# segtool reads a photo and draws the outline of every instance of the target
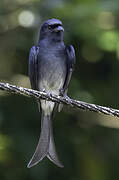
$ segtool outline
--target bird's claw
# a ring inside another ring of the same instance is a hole
[[[61,96],[68,100],[70,99],[67,95],[67,94],[63,88],[61,88],[59,92],[60,92],[60,96]]]
[[[46,93],[45,87],[42,91],[45,93]]]
[[[63,88],[62,87],[59,91],[60,94],[58,95],[63,96],[65,95],[65,92]]]

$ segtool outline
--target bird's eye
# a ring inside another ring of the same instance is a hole
[[[48,29],[50,29],[51,31],[52,28],[49,24]]]

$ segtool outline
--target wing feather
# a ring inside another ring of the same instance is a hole
[[[74,69],[75,59],[75,51],[72,45],[68,45],[70,46],[66,46],[65,51],[66,51],[67,65],[67,72],[63,88],[63,94],[66,95],[67,95],[67,94],[69,83],[71,79],[72,73]],[[64,105],[60,103],[58,106],[58,111],[60,112],[62,110],[63,106]]]
[[[75,59],[75,51],[72,45],[68,45],[67,47],[66,45],[66,50],[67,64],[67,73],[65,81],[64,86],[63,88],[66,93],[69,85],[69,83],[71,79],[72,73],[74,69]]]
[[[33,46],[30,51],[29,58],[29,75],[32,89],[37,90],[38,90],[38,72],[37,74],[38,70],[38,57],[39,47]]]

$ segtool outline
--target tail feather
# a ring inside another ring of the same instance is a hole
[[[53,137],[52,124],[51,125],[52,121],[50,124],[50,139],[48,152],[47,157],[55,164],[59,167],[62,167],[60,168],[64,167],[62,163],[60,161],[57,154],[55,147],[54,138]]]
[[[33,156],[27,166],[29,168],[37,164],[38,163],[46,156],[55,164],[60,167],[63,167],[62,163],[59,160],[56,152],[55,147],[53,136],[51,120],[51,116],[46,116],[42,111],[41,124],[41,133],[39,141],[35,152]]]
[[[47,116],[42,115],[42,119],[43,117],[41,125],[42,126],[41,129],[41,133],[39,141],[35,152],[33,156],[27,166],[29,168],[35,165],[41,161],[45,156],[47,156],[49,146],[50,136],[50,131],[49,126],[50,118],[51,117]]]

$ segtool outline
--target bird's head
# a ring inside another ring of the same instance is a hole
[[[50,19],[46,21],[42,24],[40,31],[40,39],[42,39],[49,38],[49,39],[57,42],[58,41],[62,41],[63,39],[63,35],[64,29],[62,25],[62,22],[60,20],[56,19]]]

